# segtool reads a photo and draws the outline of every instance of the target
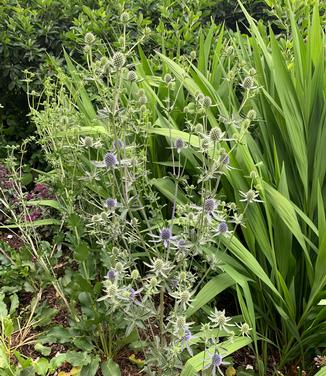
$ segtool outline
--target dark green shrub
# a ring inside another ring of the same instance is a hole
[[[143,48],[148,55],[159,47],[170,55],[179,55],[191,52],[198,44],[198,34],[201,29],[207,29],[213,20],[219,23],[226,22],[227,26],[235,28],[236,22],[242,22],[242,15],[236,0],[213,1],[209,0],[184,1],[160,0],[130,0],[124,1],[102,0],[5,0],[0,7],[1,20],[0,25],[0,103],[4,108],[0,108],[0,158],[4,153],[3,147],[8,143],[16,143],[33,133],[33,128],[27,117],[28,109],[26,91],[25,70],[31,71],[34,75],[30,90],[39,90],[41,79],[53,73],[53,56],[60,62],[62,57],[63,46],[76,61],[82,63],[82,50],[84,46],[84,37],[87,32],[91,32],[101,40],[107,45],[95,45],[101,53],[110,45],[118,44],[117,37],[125,26],[131,41],[141,41]],[[264,13],[264,6],[261,1],[246,0],[245,4],[254,17],[261,17]],[[130,20],[124,25],[120,16],[125,10]],[[37,163],[37,155],[31,147],[29,158],[33,157],[33,163]],[[143,32],[148,34],[146,39]]]

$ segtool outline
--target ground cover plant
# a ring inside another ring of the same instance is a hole
[[[27,74],[25,82],[31,120],[37,132],[20,145],[8,146],[0,170],[1,234],[0,247],[0,373],[6,375],[203,375],[324,375],[326,367],[325,272],[325,167],[323,153],[325,142],[325,45],[323,7],[316,4],[287,3],[282,10],[270,1],[279,17],[275,26],[256,22],[250,14],[250,5],[238,2],[236,10],[248,26],[246,33],[211,22],[201,29],[198,24],[215,13],[208,10],[194,14],[193,29],[176,21],[174,32],[181,30],[177,46],[164,20],[173,7],[160,8],[159,16],[149,13],[148,19],[157,23],[159,50],[150,52],[142,34],[133,33],[134,20],[128,4],[121,5],[116,22],[111,24],[112,40],[104,39],[91,28],[80,31],[80,57],[72,54],[68,40],[62,51],[62,62],[52,60],[52,73],[42,80],[42,94],[33,90],[33,74]],[[44,170],[28,167],[25,163],[30,143],[42,150]],[[156,3],[138,6],[143,11],[156,9]],[[181,1],[175,11],[191,11]]]

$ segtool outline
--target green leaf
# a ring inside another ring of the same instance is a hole
[[[89,245],[87,242],[83,241],[75,248],[75,250],[74,255],[77,260],[83,262],[87,260],[89,253]]]
[[[14,331],[14,326],[13,321],[9,318],[7,317],[3,319],[4,335],[9,339]]]
[[[217,295],[235,283],[233,279],[226,273],[223,273],[213,278],[203,286],[195,297],[191,305],[186,312],[186,316],[189,317],[199,310],[203,306],[213,299]]]
[[[99,356],[97,356],[93,359],[92,359],[91,363],[86,366],[83,367],[80,373],[80,376],[95,376],[99,367],[100,360]]]
[[[217,347],[218,352],[224,357],[229,355],[242,348],[250,344],[253,341],[249,338],[245,337],[239,337],[234,339],[232,343],[229,341],[225,341],[221,343],[216,346],[213,346],[206,350],[201,352],[190,359],[186,363],[181,373],[181,376],[194,376],[206,366],[210,362],[210,358],[208,354],[213,354]]]
[[[30,366],[30,367],[23,369],[19,372],[19,376],[35,376],[35,370],[33,366]]]
[[[6,304],[2,301],[0,299],[0,320],[5,318],[8,314],[8,312]]]
[[[46,226],[57,225],[59,226],[63,223],[59,220],[49,218],[51,219],[42,219],[31,222],[24,222],[17,224],[11,224],[3,226],[0,226],[0,228],[8,229],[13,228],[22,228],[35,227]]]
[[[40,358],[38,361],[34,362],[34,367],[37,375],[39,375],[43,376],[47,375],[47,372],[49,368],[49,361],[45,358]]]
[[[46,206],[51,207],[60,211],[63,209],[61,206],[58,201],[54,200],[30,200],[32,201],[27,201],[26,204],[28,206]]]
[[[101,366],[101,370],[103,374],[103,376],[121,376],[121,372],[119,367],[117,363],[115,363],[112,359],[108,359],[108,360],[102,363]]]
[[[36,343],[34,347],[36,351],[40,352],[42,355],[46,356],[50,355],[51,351],[51,347],[45,346],[40,343]]]

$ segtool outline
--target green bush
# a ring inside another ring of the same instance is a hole
[[[243,19],[235,0],[222,1],[200,0],[190,2],[184,1],[176,3],[171,0],[149,1],[139,0],[132,1],[94,0],[83,1],[79,0],[66,1],[62,0],[6,0],[0,6],[1,21],[0,26],[0,103],[4,108],[0,110],[1,137],[0,154],[4,155],[3,147],[8,143],[16,143],[30,135],[34,129],[27,116],[28,108],[26,93],[25,69],[35,74],[28,90],[42,91],[40,84],[43,78],[53,74],[53,60],[62,61],[63,44],[70,55],[83,64],[84,37],[87,32],[91,32],[106,44],[96,46],[101,52],[105,51],[107,42],[113,45],[118,42],[116,37],[124,27],[120,17],[123,12],[128,11],[130,20],[126,26],[130,40],[135,41],[147,30],[147,37],[143,39],[144,51],[150,53],[157,47],[172,56],[188,53],[196,49],[200,29],[207,29],[212,19],[218,22],[224,22],[234,28],[237,20]],[[263,14],[261,5],[248,1],[248,7],[258,18]],[[34,154],[34,163],[38,161],[38,155]],[[36,153],[32,147],[30,153]]]

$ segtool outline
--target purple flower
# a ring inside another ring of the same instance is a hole
[[[106,278],[113,282],[115,280],[117,272],[116,274],[116,271],[114,269],[110,269],[107,274],[105,278]]]
[[[152,235],[153,238],[156,238],[156,240],[151,240],[151,241],[156,243],[161,242],[163,242],[165,248],[168,248],[171,242],[174,242],[176,239],[176,237],[172,235],[172,233],[171,229],[167,227],[160,230],[159,236],[155,235]]]
[[[109,152],[105,154],[104,158],[104,162],[106,166],[106,167],[110,168],[115,167],[118,163],[118,162],[117,158],[115,154],[111,152]]]
[[[108,209],[113,210],[115,209],[117,205],[117,201],[116,200],[112,198],[108,198],[105,203],[105,205]]]
[[[181,345],[182,351],[185,347],[186,348],[190,356],[193,356],[193,352],[190,346],[191,344],[190,342],[193,338],[191,331],[187,328],[184,333],[183,337],[181,339]]]
[[[231,364],[228,362],[224,362],[223,359],[222,355],[218,354],[216,351],[211,355],[210,353],[210,360],[209,364],[205,367],[203,368],[206,369],[211,368],[212,373],[211,374],[212,376],[216,376],[217,372],[222,376],[224,376],[220,366],[225,366]]]
[[[223,222],[220,222],[217,229],[217,233],[223,235],[225,235],[228,231],[228,226],[226,222],[225,221],[221,221]]]

